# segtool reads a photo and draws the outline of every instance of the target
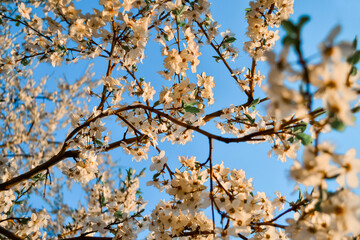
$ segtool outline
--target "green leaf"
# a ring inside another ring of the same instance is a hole
[[[356,36],[353,41],[352,46],[355,51],[357,47],[357,36]]]
[[[130,50],[130,47],[125,45],[121,45],[122,49],[127,50],[127,51]]]
[[[63,45],[58,45],[57,48],[62,51],[66,51],[67,50],[65,46]],[[90,44],[88,41],[87,44]]]
[[[135,217],[141,217],[142,216],[141,213],[142,213],[146,210],[145,209],[141,209],[140,211],[135,214]]]
[[[105,205],[105,198],[104,194],[101,194],[100,197],[100,205],[103,206]]]
[[[185,112],[196,113],[200,112],[200,111],[197,107],[191,106],[185,106],[184,108]]]
[[[185,111],[186,112],[197,113],[201,111],[196,107],[193,106],[199,104],[199,102],[195,102],[187,103],[182,102],[182,106]]]
[[[192,106],[197,105],[200,103],[198,102],[192,102],[190,103],[183,103],[183,107]]]
[[[180,27],[182,27],[186,26],[186,22],[181,22],[177,25]]]
[[[315,206],[315,209],[314,210],[318,212],[321,212],[321,201],[318,201]]]
[[[256,120],[252,118],[249,114],[245,113],[244,114],[251,124],[253,124],[255,121]]]
[[[305,15],[306,16],[301,16],[298,23],[298,27],[299,31],[301,30],[302,26],[310,20],[310,17]]]
[[[301,125],[298,126],[293,128],[293,133],[301,132],[301,133],[305,132],[305,131],[307,127],[307,123],[302,122]]]
[[[97,178],[97,181],[95,182],[100,183],[102,180],[103,175],[102,177],[102,175],[98,176],[98,173],[95,174]]]
[[[247,15],[251,10],[251,8],[247,8],[243,9],[245,10],[245,18],[246,20],[248,16]]]
[[[20,219],[20,222],[23,224],[27,224],[30,220],[30,218],[22,218],[24,219]]]
[[[153,175],[153,180],[157,179],[160,175],[161,173],[160,172]]]
[[[352,66],[352,68],[350,73],[353,77],[354,76],[357,74],[358,70],[355,66]]]
[[[285,21],[282,21],[281,25],[289,35],[293,35],[297,34],[298,30],[297,26],[295,26],[292,22],[288,20],[283,20]]]
[[[260,101],[260,98],[256,98],[258,99],[255,99],[251,102],[249,106],[253,106],[257,105]]]
[[[144,77],[141,77],[140,80],[140,82],[143,82],[144,81]]]
[[[131,177],[133,173],[133,169],[131,168],[130,168],[126,170],[128,179],[130,180]]]
[[[40,173],[31,178],[31,180],[36,181],[43,179],[42,178],[42,174]]]
[[[118,212],[114,212],[116,213],[114,214],[116,218],[118,218],[122,219],[123,217],[123,213],[120,211],[116,211]]]
[[[352,56],[347,59],[347,61],[348,63],[353,65],[357,64],[360,60],[360,51],[356,51]]]
[[[103,146],[103,142],[99,141],[101,140],[95,139],[94,142],[96,145]]]
[[[20,205],[26,200],[20,200],[22,201],[17,201],[16,200],[15,205]]]
[[[303,133],[298,133],[294,136],[300,140],[303,145],[305,145],[312,144],[313,140],[313,139],[310,135]]]
[[[6,214],[8,217],[13,211],[13,207],[12,205]]]
[[[337,118],[335,118],[332,122],[331,120],[331,124],[330,124],[332,128],[340,132],[342,132],[346,129],[346,125],[343,123],[345,122],[343,122]]]
[[[232,43],[237,40],[236,39],[235,37],[228,37],[223,41],[226,43]]]
[[[181,15],[183,12],[185,8],[185,5],[183,5],[180,10],[179,12],[178,10],[178,15]]]
[[[145,172],[146,168],[143,168],[139,173],[137,176],[142,176]]]
[[[167,34],[164,34],[164,39],[167,41],[169,41],[169,39]]]
[[[296,45],[297,41],[294,37],[292,37],[289,35],[288,35],[284,37],[282,41],[283,45],[291,46],[292,45]]]
[[[301,189],[299,189],[298,200],[296,201],[302,201],[303,199],[303,195]]]
[[[324,114],[325,113],[327,112],[324,110],[323,110],[319,112],[314,115],[314,118],[316,118]],[[321,109],[321,107],[319,107],[315,109],[312,111],[316,111]]]
[[[218,56],[213,56],[212,55],[213,59],[214,57],[216,62],[220,62],[221,58]]]
[[[176,22],[178,26],[181,22],[179,15],[176,16]]]
[[[356,106],[358,107],[354,107],[351,111],[353,112],[351,113],[356,113],[360,111],[360,106]]]
[[[23,66],[27,66],[29,64],[29,60],[25,59],[21,60],[21,63]]]
[[[153,106],[153,108],[160,105],[161,103],[159,100],[155,102]]]

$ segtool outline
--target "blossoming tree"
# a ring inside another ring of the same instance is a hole
[[[352,191],[358,187],[359,160],[355,148],[340,154],[334,146],[321,140],[321,136],[332,130],[340,131],[348,125],[354,125],[354,114],[360,110],[358,103],[360,90],[356,65],[360,60],[356,39],[351,43],[333,41],[340,28],[335,27],[320,48],[321,60],[313,63],[304,56],[301,41],[301,30],[309,19],[304,16],[295,23],[288,20],[293,11],[293,0],[251,0],[244,14],[248,22],[247,41],[242,45],[252,61],[242,69],[235,69],[230,62],[238,59],[238,42],[231,31],[219,32],[219,24],[209,11],[209,0],[104,0],[85,2],[95,9],[85,12],[70,0],[16,0],[0,2],[0,107],[0,148],[0,239],[142,239],[227,239],[235,237],[242,239],[356,239],[360,231],[360,197]],[[256,191],[242,169],[230,169],[213,159],[213,141],[234,144],[271,144],[273,153],[283,161],[289,160],[293,162],[289,175],[301,186],[306,186],[307,191],[300,192],[298,198],[288,202],[279,191],[273,200],[261,192]],[[227,70],[229,83],[238,86],[240,95],[247,99],[241,106],[229,103],[227,107],[216,111],[208,110],[210,105],[216,104],[213,92],[216,80],[207,73],[198,71],[203,49],[213,52],[213,58]],[[166,193],[169,197],[158,202],[153,210],[146,207],[146,201],[139,192],[139,182],[143,173],[128,169],[124,175],[115,174],[112,170],[119,163],[110,157],[114,149],[121,149],[129,157],[141,162],[151,158],[152,180],[147,182],[149,189]],[[89,61],[106,62],[106,73],[99,79],[94,77],[90,67],[80,79],[57,79],[32,73],[42,64],[51,64],[55,69],[66,63],[74,69],[79,63]],[[194,156],[172,156],[161,146],[163,141],[184,145],[191,141],[198,141],[201,136],[208,140],[207,159],[198,159]],[[156,76],[143,77],[139,74],[148,42],[155,40],[161,47],[163,65]],[[64,192],[72,190],[74,182],[78,182],[87,196],[77,207],[69,206],[64,199]],[[287,33],[282,42],[282,53],[278,55],[271,51],[279,39],[278,30],[281,24]],[[270,64],[270,72],[263,76],[256,68],[261,61]],[[289,50],[294,51],[298,61],[290,63],[287,56]],[[32,207],[33,201],[44,201],[44,209]],[[328,188],[328,181],[336,179],[337,188]],[[266,106],[266,111],[257,110],[257,106]]]

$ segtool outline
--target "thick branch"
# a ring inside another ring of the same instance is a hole
[[[55,165],[61,161],[67,158],[73,157],[77,157],[81,151],[77,150],[67,151],[65,153],[64,148],[57,154],[44,163],[34,168],[29,171],[14,178],[10,180],[0,184],[0,191],[4,191],[9,189],[14,186],[28,179],[29,179],[39,173],[46,170],[51,167]],[[115,142],[110,144],[106,147],[104,148],[102,152],[106,152],[114,149],[118,147],[123,143],[127,143],[128,144],[136,141],[145,137],[143,134],[142,136],[126,139]]]
[[[78,236],[80,237],[64,238],[60,238],[63,240],[111,240],[115,238],[111,237],[101,237],[85,236]]]
[[[6,229],[0,226],[0,235],[6,236],[8,238],[12,240],[22,240],[24,239],[20,237]]]
[[[140,104],[137,105],[127,106],[119,109],[106,111],[103,112],[97,116],[89,120],[73,130],[68,136],[65,141],[65,143],[73,137],[82,129],[88,126],[92,122],[99,118],[114,115],[123,111],[140,108],[157,114],[160,116],[164,117],[175,124],[183,127],[187,129],[193,130],[209,138],[217,140],[222,142],[229,143],[235,143],[251,141],[265,141],[265,139],[261,136],[271,135],[276,133],[275,129],[273,128],[252,133],[248,135],[238,138],[228,138],[219,136],[211,133],[199,128],[198,126],[193,126],[179,120],[165,113],[151,107]],[[65,144],[62,148],[59,153],[46,162],[27,172],[4,183],[0,184],[0,191],[8,190],[13,186],[34,176],[38,173],[47,169],[53,166],[62,160],[71,157],[76,157],[79,151],[70,151],[66,152],[67,145]],[[302,119],[293,119],[281,125],[279,129],[290,125],[291,124],[301,120]],[[123,140],[109,145],[109,146],[107,151],[115,148],[119,146]],[[322,109],[313,111],[311,114],[316,114]],[[256,137],[261,137],[263,138],[254,138]],[[144,137],[143,134],[140,138]]]
[[[65,147],[63,147],[59,153],[51,158],[49,160],[25,173],[18,176],[10,180],[0,184],[0,191],[2,191],[7,190],[16,185],[19,183],[31,178],[37,174],[45,170],[46,170],[56,164],[62,160],[67,158],[76,156],[77,151],[69,151],[65,152]]]

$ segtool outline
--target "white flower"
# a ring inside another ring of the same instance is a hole
[[[71,113],[70,115],[72,128],[73,127],[75,128],[79,126],[80,117],[79,115],[75,113]]]
[[[149,83],[143,82],[142,85],[144,93],[142,95],[143,99],[145,102],[149,100],[153,100],[153,96],[154,96],[156,92],[154,88],[152,87],[150,81]]]
[[[180,74],[181,71],[180,64],[182,61],[182,59],[179,53],[176,49],[172,49],[171,51],[167,52],[167,56],[164,60],[164,67],[170,70],[170,74],[173,75],[174,73],[179,74]]]
[[[91,223],[91,227],[93,231],[99,232],[101,234],[106,234],[108,230],[104,228],[108,225],[105,221],[104,221],[102,216],[92,216],[91,218],[90,216],[89,222]]]
[[[347,184],[347,185],[352,188],[357,188],[359,185],[358,173],[360,173],[360,159],[355,158],[356,156],[356,151],[353,147],[344,155],[338,163],[340,164],[343,169],[343,172],[336,179],[339,185],[343,187],[345,186],[345,179]]]
[[[163,156],[165,156],[165,151],[161,151],[158,156],[152,157],[151,160],[153,163],[150,167],[150,170],[153,171],[155,170],[160,171],[162,170],[165,163],[167,162],[168,158]]]
[[[100,119],[96,119],[95,121],[91,122],[89,128],[90,128],[89,132],[90,136],[94,136],[97,139],[101,139],[102,132],[106,130],[106,127],[104,127],[104,123],[101,122]]]
[[[7,191],[4,191],[0,192],[0,212],[2,212],[6,213],[10,209],[13,204],[13,200],[15,200],[15,196],[12,190],[11,189]]]
[[[30,220],[25,227],[16,233],[21,236],[27,236],[31,234],[33,234],[33,236],[32,237],[37,240],[41,233],[39,230],[46,227],[50,218],[50,217],[47,213],[46,209],[44,209],[41,211],[36,213],[32,213]]]
[[[178,158],[180,163],[181,163],[186,167],[188,167],[192,169],[195,168],[196,158],[194,156],[189,158],[190,157],[179,156]]]
[[[18,10],[21,16],[26,19],[30,19],[30,14],[32,10],[30,7],[28,8],[27,9],[25,5],[22,1],[22,4],[21,2],[19,6],[18,4]]]
[[[333,223],[332,229],[339,232],[343,234],[353,234],[357,235],[360,230],[360,219],[359,214],[360,201],[360,197],[348,190],[342,190],[344,191],[339,191],[335,193],[328,199],[322,202],[320,206],[322,211],[323,212],[328,214],[332,217]]]
[[[282,196],[280,192],[278,191],[275,192],[275,193],[277,197],[272,201],[273,206],[278,208],[278,210],[280,210],[284,209],[284,207],[286,200],[285,196]]]

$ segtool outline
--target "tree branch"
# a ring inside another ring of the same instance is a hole
[[[212,213],[213,229],[213,236],[215,239],[215,220],[214,207],[214,203],[213,186],[213,164],[212,157],[213,145],[212,138],[209,138],[209,155],[208,159],[210,163],[210,191],[211,209]]]
[[[115,238],[111,237],[101,237],[85,236],[78,236],[80,237],[64,238],[59,238],[62,240],[111,240]]]
[[[81,151],[77,150],[67,151],[66,152],[62,149],[59,153],[51,158],[47,161],[40,165],[32,169],[27,172],[0,184],[0,191],[4,191],[9,189],[14,186],[24,181],[29,179],[39,173],[46,170],[51,167],[55,165],[61,161],[67,158],[73,157],[77,157]],[[110,144],[106,147],[104,148],[102,152],[106,152],[114,149],[118,147],[123,143],[127,143],[128,144],[137,141],[146,137],[145,135],[140,135],[142,136],[126,139],[124,139]]]
[[[6,236],[8,238],[12,240],[22,240],[24,239],[20,237],[13,233],[1,226],[0,227],[0,235]]]

